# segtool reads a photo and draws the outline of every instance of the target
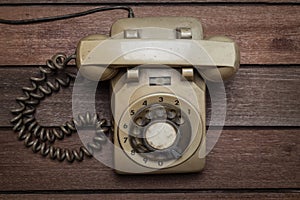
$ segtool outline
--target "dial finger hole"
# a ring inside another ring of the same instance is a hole
[[[185,121],[183,117],[179,116],[175,119],[175,123],[178,125],[180,125],[184,124]]]
[[[148,110],[145,112],[145,118],[149,120],[153,119],[154,115],[152,111]]]
[[[137,151],[140,153],[144,153],[149,151],[146,147],[141,144],[138,144],[136,147]]]
[[[132,128],[131,135],[135,137],[139,137],[141,134],[141,129],[139,127],[135,126]]]
[[[145,126],[147,122],[146,120],[141,117],[138,117],[135,121],[135,123],[139,126]]]
[[[166,112],[165,108],[161,107],[157,109],[156,110],[155,112],[157,117],[162,118],[166,116]]]
[[[169,110],[167,113],[167,117],[170,119],[174,119],[176,116],[176,111],[173,109]]]

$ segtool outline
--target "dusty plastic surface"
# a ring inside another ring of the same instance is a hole
[[[204,79],[211,81],[222,81],[231,77],[239,69],[239,51],[237,45],[230,39],[221,35],[204,40],[201,23],[196,18],[182,17],[151,17],[149,18],[131,18],[119,20],[112,25],[110,37],[99,35],[88,36],[80,41],[77,50],[77,65],[84,76],[95,81],[111,79],[112,104],[111,106],[114,119],[114,164],[117,173],[123,174],[146,173],[180,173],[197,172],[202,171],[205,165],[206,133],[205,93],[206,88]],[[179,125],[167,118],[165,123],[169,123],[163,131],[154,132],[163,123],[160,119],[141,129],[147,140],[139,139],[131,135],[132,130],[130,126],[134,126],[137,115],[145,116],[140,113],[145,113],[147,109],[160,105],[167,109],[169,105],[182,112],[181,120],[185,116],[186,129],[190,138],[189,144],[181,155],[165,161],[141,155],[139,151],[141,145],[148,150],[153,148],[164,147],[168,149],[180,136]],[[171,131],[168,137],[146,138],[152,135],[167,131]],[[144,67],[136,67],[142,65]]]

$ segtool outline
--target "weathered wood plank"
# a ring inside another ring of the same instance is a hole
[[[255,188],[300,188],[300,171],[299,166],[300,160],[300,143],[300,129],[288,130],[224,130],[218,142],[212,152],[208,155],[205,170],[201,173],[197,174],[163,175],[118,175],[95,159],[88,159],[81,163],[76,163],[70,164],[51,160],[32,153],[31,150],[24,147],[22,142],[18,142],[13,132],[2,128],[0,134],[0,144],[1,148],[0,157],[0,191],[31,190],[82,190],[91,189],[95,190],[110,189],[174,189],[225,189],[236,188],[234,189]],[[76,134],[69,138],[67,138],[57,144],[66,148],[73,148],[81,144]]]
[[[225,126],[300,126],[300,103],[299,99],[300,93],[299,87],[300,83],[300,67],[246,67],[240,69],[237,75],[231,80],[225,83],[227,95],[227,113]],[[0,70],[0,87],[2,94],[1,98],[0,121],[0,126],[10,126],[9,120],[13,117],[10,113],[10,109],[18,107],[14,100],[18,96],[22,95],[21,88],[24,86],[29,86],[29,77],[35,75],[38,69],[33,67],[2,67]],[[42,101],[37,110],[37,117],[42,124],[47,125],[58,125],[71,118],[72,114],[72,87],[69,87]],[[101,82],[97,94],[97,99],[96,103],[97,111],[102,117],[110,118],[109,103],[110,105],[109,86],[108,82]],[[88,100],[83,100],[86,98],[85,89],[82,95],[82,106],[87,106]],[[208,98],[208,113],[207,118],[209,123],[211,107]],[[216,107],[216,109],[226,106],[219,102]]]
[[[191,5],[175,6],[165,5],[163,6],[137,6],[133,7],[137,17],[154,16],[191,16],[199,18],[203,24],[204,30],[206,36],[219,35],[226,35],[234,39],[240,45],[241,53],[241,64],[300,64],[300,6],[260,6],[256,5],[246,6],[228,6],[224,5],[216,6],[203,6]],[[111,25],[115,20],[127,16],[123,11],[111,11],[69,20],[33,25],[14,26],[4,25],[0,25],[1,30],[0,35],[0,45],[3,49],[0,55],[0,65],[20,65],[43,64],[45,59],[57,52],[73,53],[80,38],[94,33],[108,34]],[[35,18],[37,17],[58,15],[86,10],[94,7],[80,6],[72,6],[71,10],[69,6],[34,6],[30,7],[22,6],[20,7],[0,6],[0,18],[13,19]]]
[[[95,3],[103,4],[107,4],[105,3],[111,4],[115,3],[116,4],[137,3],[141,3],[145,4],[152,3],[174,3],[172,4],[181,3],[283,3],[287,4],[288,3],[300,3],[296,0],[245,0],[232,0],[228,1],[224,0],[173,0],[172,2],[165,0],[141,0],[137,2],[138,1],[130,0],[115,0],[111,1],[107,0],[87,0],[83,2],[79,0],[59,0],[61,1],[53,0],[2,0],[0,4],[67,4],[65,3],[74,4],[78,3],[83,4],[97,4]]]
[[[226,193],[221,192],[217,193],[198,193],[192,192],[194,193],[162,193],[158,194],[148,193],[143,194],[139,193],[133,193],[105,194],[12,194],[0,195],[0,198],[7,199],[20,200],[24,200],[31,199],[29,200],[42,199],[59,199],[66,200],[71,199],[73,200],[86,199],[88,195],[88,198],[97,199],[105,199],[109,200],[122,199],[150,199],[154,200],[167,199],[188,199],[192,200],[205,199],[209,200],[228,199],[238,200],[245,199],[256,199],[273,200],[277,199],[282,200],[282,199],[291,200],[298,200],[300,196],[300,193]]]

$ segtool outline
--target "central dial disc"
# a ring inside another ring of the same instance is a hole
[[[156,149],[160,150],[168,148],[172,146],[176,140],[177,134],[176,130],[171,124],[164,122],[156,122],[158,123],[154,123],[148,126],[145,133],[145,138],[147,143],[152,147]]]

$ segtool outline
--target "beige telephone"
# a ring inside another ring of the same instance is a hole
[[[230,78],[239,68],[239,52],[235,43],[227,37],[215,37],[205,40],[203,38],[202,27],[198,19],[186,17],[150,17],[148,18],[131,18],[119,20],[112,25],[110,37],[102,35],[93,35],[82,39],[78,45],[76,62],[81,74],[89,79],[97,81],[110,79],[112,99],[112,112],[114,119],[114,162],[117,173],[174,173],[197,172],[202,170],[205,164],[206,134],[206,127],[205,98],[206,88],[205,81],[220,81]]]

